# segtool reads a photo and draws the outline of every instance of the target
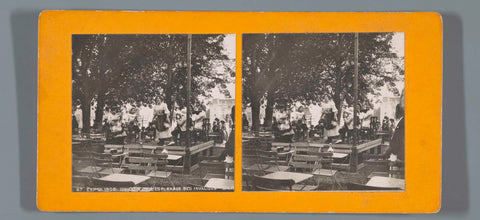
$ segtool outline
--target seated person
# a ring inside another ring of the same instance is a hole
[[[121,137],[125,137],[126,136],[122,122],[122,115],[118,110],[117,108],[112,108],[110,113],[107,116],[105,120],[106,121],[107,137],[107,141],[111,141],[115,138]]]
[[[319,138],[323,137],[324,125],[324,123],[322,119],[320,119],[317,124],[318,125],[313,126],[312,124],[312,128],[310,130],[310,135],[308,136],[313,137],[321,137]]]
[[[142,139],[147,139],[154,140],[155,138],[156,129],[155,128],[154,122],[150,122],[148,126],[145,128],[143,128],[143,135]]]
[[[249,122],[246,114],[243,114],[242,117],[242,128],[243,132],[248,132],[249,128]]]
[[[278,120],[277,123],[277,134],[275,137],[275,141],[278,142],[285,142],[289,143],[293,141],[292,139],[295,133],[294,132],[288,120],[288,116],[283,109],[274,117]]]
[[[134,107],[133,107],[126,116],[126,125],[127,139],[129,143],[134,143],[139,139],[139,135],[140,131],[138,120],[138,109],[137,109]]]
[[[373,132],[371,126],[371,118],[373,115],[373,110],[372,110],[365,109],[360,112],[359,116],[361,120],[361,138],[365,140],[374,138],[373,137]]]
[[[308,128],[306,124],[303,120],[299,119],[301,120],[297,120],[294,127],[295,132],[296,140],[304,140],[307,136],[308,132]]]
[[[185,137],[186,139],[186,127],[187,123],[186,114],[185,110],[182,110],[182,111],[176,114],[176,120],[177,124],[172,133],[173,142],[177,145],[179,146],[182,145],[182,140],[184,144],[186,142]]]
[[[349,142],[349,141],[353,134],[353,110],[349,109],[345,109],[345,110],[343,113],[344,120],[344,124],[340,130],[339,131],[342,142],[350,143]]]

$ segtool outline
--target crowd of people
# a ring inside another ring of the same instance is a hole
[[[152,141],[160,145],[186,145],[186,139],[187,123],[191,133],[191,139],[193,144],[206,141],[210,133],[217,134],[218,138],[215,143],[223,143],[228,140],[229,134],[232,129],[233,125],[231,118],[226,116],[224,120],[217,119],[216,117],[211,126],[210,120],[207,116],[206,107],[202,104],[197,104],[191,107],[191,118],[187,122],[187,111],[185,107],[181,108],[176,105],[171,112],[162,97],[157,97],[153,104],[149,104],[138,102],[131,102],[121,105],[109,107],[105,107],[103,115],[103,122],[100,131],[105,134],[107,142],[120,144],[127,143],[140,143],[148,141]],[[82,133],[83,124],[82,117],[82,111],[79,105],[73,108],[72,117],[72,123],[73,133]],[[91,117],[91,125],[93,125],[94,114]]]
[[[272,119],[272,123],[271,127],[267,127],[266,119],[263,120],[264,129],[273,131],[275,137],[275,141],[283,142],[302,141],[314,138],[320,139],[324,139],[326,143],[352,143],[354,134],[354,120],[356,120],[358,136],[359,139],[364,140],[373,139],[377,131],[383,130],[392,134],[395,124],[395,119],[386,116],[381,124],[373,109],[359,106],[357,115],[354,118],[353,107],[345,104],[339,112],[333,100],[323,100],[322,102],[312,101],[307,101],[303,103],[297,102],[289,106],[285,104],[276,104]],[[246,114],[243,114],[243,125],[244,131],[248,131],[250,123]]]

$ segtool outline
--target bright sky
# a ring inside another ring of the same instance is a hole
[[[224,46],[225,52],[230,59],[235,59],[236,55],[236,38],[235,34],[227,34],[225,38],[224,39]]]
[[[404,50],[405,52],[404,45],[404,32],[395,32],[393,36],[392,43],[393,51],[396,52],[398,57],[404,57]]]
[[[236,56],[236,35],[234,34],[226,34],[223,44],[224,50],[223,52],[232,60],[235,60]],[[211,94],[213,98],[226,98],[224,94],[220,92],[220,91],[217,86],[216,88],[212,89]],[[233,78],[231,83],[226,85],[229,92],[233,99],[235,96],[235,82]],[[210,100],[203,100],[207,102]],[[219,68],[219,70],[222,69],[223,71],[223,68]],[[232,67],[235,68],[235,66]]]

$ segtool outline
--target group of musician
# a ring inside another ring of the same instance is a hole
[[[190,131],[192,143],[194,143],[206,141],[208,133],[211,131],[221,133],[221,142],[228,140],[228,133],[225,128],[227,126],[224,120],[220,121],[218,118],[213,121],[213,128],[211,128],[209,119],[207,118],[206,107],[201,103],[196,104],[191,107],[191,120],[187,121],[187,111],[185,107],[182,108],[175,106],[172,113],[162,97],[157,97],[153,104],[149,104],[138,102],[133,102],[126,104],[121,107],[106,107],[104,112],[102,130],[105,134],[107,142],[120,144],[125,143],[140,143],[150,141],[162,146],[167,145],[186,145],[186,140],[187,122]],[[78,106],[72,113],[74,133],[78,132],[82,129],[81,110]]]
[[[354,127],[353,107],[345,105],[340,113],[332,100],[324,100],[323,102],[311,101],[307,101],[304,103],[296,103],[290,106],[283,104],[276,104],[273,116],[271,129],[274,133],[275,141],[282,142],[304,141],[314,138],[323,138],[326,143],[347,143],[352,142]],[[374,132],[379,126],[376,120],[371,119],[375,118],[373,109],[365,108],[359,108],[359,112],[356,117],[357,125],[358,137],[362,139],[368,139],[373,138]],[[244,131],[248,130],[248,121],[245,114],[243,119]],[[266,123],[260,123],[266,126]]]

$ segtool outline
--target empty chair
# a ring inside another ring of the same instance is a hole
[[[73,169],[74,174],[86,175],[91,176],[99,176],[101,175],[97,172],[102,171],[103,167],[96,166],[96,164],[93,155],[95,153],[84,151],[76,151],[72,153],[74,154],[73,155],[74,171]],[[80,168],[74,168],[76,167],[82,167]]]
[[[311,173],[315,176],[316,176],[318,183],[319,186],[320,184],[320,178],[322,177],[326,177],[331,178],[332,182],[332,189],[334,189],[337,182],[336,181],[336,177],[335,175],[338,171],[333,169],[333,152],[309,152],[308,154],[312,156],[315,156],[319,158],[319,163],[321,164],[320,168],[316,169]]]
[[[404,178],[405,173],[404,166],[404,161],[396,160],[398,161],[393,161],[387,160],[386,156],[385,155],[381,155],[363,154],[362,157],[364,159],[364,163],[368,165],[374,166],[378,166],[382,168],[382,171],[386,172],[390,177],[403,178]],[[384,175],[383,173],[382,176]],[[373,176],[375,175],[370,175]]]
[[[256,171],[261,174],[269,173],[274,172],[281,171],[285,171],[289,169],[288,163],[289,162],[285,160],[281,160],[278,152],[273,151],[269,151],[257,150],[256,152],[257,158],[256,163],[246,168],[247,170]]]
[[[216,161],[200,161],[199,164],[200,168],[202,172],[202,181],[205,183],[212,178],[220,178],[222,179],[226,177],[226,171],[225,173],[226,168],[224,162]]]
[[[322,168],[321,159],[322,158],[315,155],[295,155],[297,154],[293,155],[291,161],[290,160],[290,165],[294,171],[298,172],[299,171],[306,173],[311,173],[316,170]]]
[[[154,178],[153,187],[155,187],[156,183],[155,179],[167,179],[170,185],[174,186],[174,184],[170,178],[171,172],[166,172],[167,163],[167,159],[168,155],[164,154],[145,154],[145,157],[129,157],[125,160],[128,162],[122,166],[127,168],[130,172],[133,171],[138,174],[142,174],[152,178]]]
[[[120,168],[122,160],[121,157],[118,162],[115,162],[112,155],[107,153],[92,153],[93,159],[95,166],[101,168],[101,169],[96,171],[101,175],[107,175],[116,173],[120,173],[125,169],[121,168]]]
[[[147,174],[147,176],[157,178],[169,178],[172,172],[167,171],[168,159],[167,161],[168,155],[166,154],[144,154],[144,157],[147,158],[151,158],[155,160],[155,165],[154,163],[155,169]]]

